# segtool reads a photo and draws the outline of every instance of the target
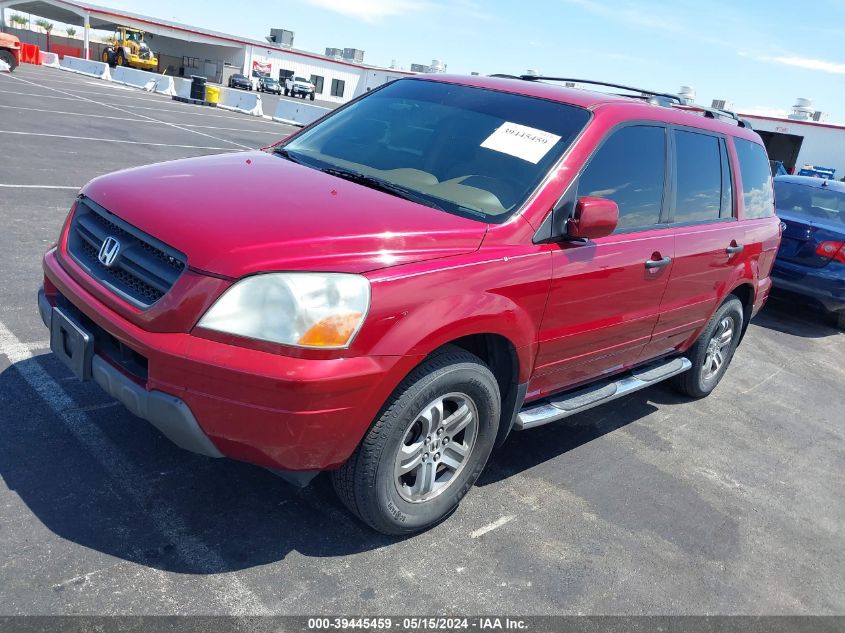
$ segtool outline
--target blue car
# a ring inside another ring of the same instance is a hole
[[[772,276],[775,290],[782,290],[802,297],[826,310],[839,328],[845,329],[845,183],[821,178],[798,176],[779,176],[774,179],[777,213],[785,227]]]

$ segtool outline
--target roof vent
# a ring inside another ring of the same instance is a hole
[[[678,94],[682,101],[682,105],[691,105],[695,103],[696,93],[695,88],[688,86],[681,86]]]
[[[793,106],[793,113],[789,115],[788,119],[799,120],[809,120],[813,117],[814,111],[811,100],[804,98],[797,98],[795,103]]]

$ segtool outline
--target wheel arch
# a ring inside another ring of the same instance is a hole
[[[744,336],[750,322],[753,310],[755,295],[755,289],[752,283],[746,280],[739,283],[733,287],[728,296],[734,296],[739,299],[743,307],[743,325],[740,337],[740,342]]]

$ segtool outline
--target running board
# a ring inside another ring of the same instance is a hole
[[[552,397],[537,403],[532,403],[521,410],[514,424],[514,429],[522,430],[536,427],[571,416],[596,406],[606,403],[657,383],[688,370],[693,364],[686,358],[680,357],[639,368],[615,380],[606,381],[572,392]]]

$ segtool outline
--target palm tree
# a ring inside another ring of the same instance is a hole
[[[23,29],[28,22],[27,18],[20,14],[13,14],[10,18],[10,23],[17,26],[15,27]]]
[[[66,33],[68,37],[74,37],[77,31],[76,30],[73,26],[68,26],[66,29]]]
[[[50,50],[50,33],[54,27],[53,23],[50,22],[45,19],[41,18],[36,21],[36,25],[40,27],[45,30],[46,36],[46,48],[49,53]]]

